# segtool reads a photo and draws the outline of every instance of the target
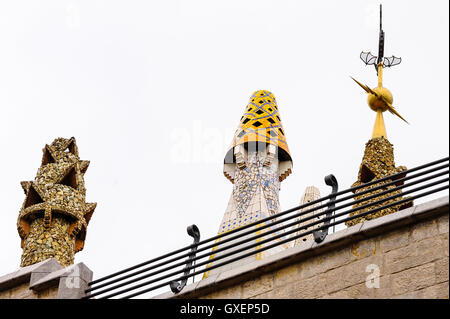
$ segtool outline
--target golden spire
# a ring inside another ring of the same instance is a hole
[[[369,52],[362,52],[360,57],[366,65],[374,65],[377,71],[378,77],[378,86],[372,89],[371,89],[366,85],[362,84],[352,77],[355,82],[368,93],[367,103],[371,109],[377,113],[372,135],[372,138],[383,137],[387,138],[385,124],[384,125],[383,113],[387,110],[409,124],[395,109],[392,104],[393,102],[393,97],[390,91],[382,85],[383,69],[385,66],[390,67],[400,63],[401,59],[394,56],[388,58],[384,57],[384,32],[381,25],[381,4],[380,6],[380,24],[379,47],[379,53],[378,57],[374,56]]]
[[[382,86],[382,69],[384,66],[383,62],[378,62],[378,86],[371,90],[367,85],[362,84],[352,77],[353,80],[359,85],[368,93],[368,97],[367,102],[370,108],[377,113],[373,131],[372,138],[380,137],[382,136],[386,137],[386,131],[383,117],[383,113],[387,110],[400,118],[404,121],[409,124],[395,109],[392,104],[393,100],[392,93],[386,88]]]
[[[413,200],[393,205],[404,200],[404,197],[400,196],[403,191],[395,188],[403,184],[402,178],[407,174],[401,174],[408,169],[404,166],[395,167],[393,145],[387,140],[385,124],[384,125],[383,113],[387,110],[407,122],[395,109],[392,105],[393,99],[391,92],[387,89],[383,87],[383,68],[397,65],[401,62],[401,58],[393,56],[386,58],[384,55],[384,33],[381,27],[381,5],[380,8],[380,24],[379,47],[378,57],[373,55],[369,52],[361,52],[360,57],[366,65],[374,65],[378,76],[378,86],[372,89],[352,78],[368,95],[367,102],[370,108],[376,112],[376,117],[372,137],[366,144],[363,158],[360,166],[357,180],[351,187],[361,186],[354,191],[355,195],[354,199],[361,202],[353,205],[353,209],[359,208],[349,215],[354,216],[372,209],[377,206],[392,205],[392,206],[346,222],[348,227],[364,221],[390,214],[413,205]],[[397,174],[398,176],[379,182],[364,186],[367,183],[385,178]],[[386,200],[391,194],[396,194],[398,198]],[[390,186],[390,181],[399,179],[401,180]],[[391,189],[393,193],[383,194],[386,189]],[[372,189],[378,186],[383,186],[382,188],[375,190]],[[386,202],[379,203],[380,200]]]

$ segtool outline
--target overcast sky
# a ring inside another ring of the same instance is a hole
[[[40,165],[43,147],[57,137],[76,137],[81,159],[92,161],[85,177],[88,201],[99,203],[89,225],[84,250],[76,255],[75,262],[85,262],[97,278],[191,243],[185,228],[195,222],[204,238],[216,235],[232,190],[232,184],[222,175],[223,159],[251,94],[258,89],[269,90],[275,94],[294,165],[292,175],[282,182],[280,194],[281,210],[297,205],[306,186],[316,185],[324,196],[331,190],[323,182],[324,176],[333,172],[343,190],[355,182],[366,142],[370,139],[375,116],[366,103],[366,94],[351,80],[349,75],[374,88],[378,84],[373,66],[366,67],[359,58],[360,52],[369,50],[376,55],[378,47],[378,1],[289,1],[285,0],[169,1],[78,1],[56,0],[52,1],[0,1],[0,201],[0,276],[16,270],[20,265],[21,248],[15,222],[25,196],[19,182],[33,180]],[[409,121],[410,126],[387,112],[385,116],[388,138],[394,145],[396,164],[412,167],[447,156],[449,152],[449,28],[448,1],[383,1],[383,28],[385,32],[385,56],[401,56],[402,64],[384,71],[384,84],[394,95],[394,107]]]

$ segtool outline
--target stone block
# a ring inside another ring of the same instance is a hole
[[[350,299],[349,291],[345,289],[342,290],[338,291],[337,291],[333,293],[325,295],[320,299]]]
[[[235,285],[237,286],[227,287],[229,288],[220,289],[207,295],[201,298],[210,299],[241,299],[242,293],[242,289],[241,285]]]
[[[10,273],[6,275],[0,277],[0,291],[8,290],[8,289],[26,281],[28,276],[30,276],[30,274],[25,275],[21,276],[17,276],[15,275],[19,272],[15,271],[17,272]]]
[[[53,272],[63,269],[63,268],[56,259],[52,258],[42,261],[42,265],[41,265],[32,271],[30,279],[30,287],[35,283],[44,277]]]
[[[48,298],[51,299],[56,299],[58,294],[58,287],[53,287],[48,289]]]
[[[329,271],[324,274],[326,289],[326,293],[329,294],[358,284],[365,283],[366,279],[372,272],[368,267],[374,265],[379,268],[379,275],[382,276],[384,275],[383,266],[383,257],[379,255],[375,255],[359,260],[355,261],[351,263],[335,269]]]
[[[242,297],[242,290],[240,285],[238,285],[224,289],[224,293],[223,293],[221,298],[226,299],[241,299]]]
[[[379,287],[369,286],[364,282],[360,284],[355,285],[330,294],[325,296],[324,298],[341,299],[383,299],[387,298],[391,295],[390,290],[390,282],[389,275],[385,276],[380,276],[379,281]]]
[[[403,228],[402,229],[378,236],[377,239],[379,243],[380,248],[383,253],[408,245],[410,235],[408,230]]]
[[[77,277],[66,276],[68,277],[61,277],[59,283],[58,290],[57,299],[80,299],[86,295],[84,291],[89,288],[88,284],[82,280],[77,280]]]
[[[10,299],[24,299],[37,298],[37,294],[28,288],[28,283],[25,283],[15,287],[10,290]]]
[[[89,288],[88,283],[92,280],[93,272],[83,263],[79,263],[77,264],[66,268],[68,271],[61,275],[59,282],[58,292],[57,299],[79,299],[85,296],[85,290]],[[67,268],[71,268],[70,270]]]
[[[300,276],[300,270],[298,265],[297,264],[294,264],[287,266],[275,271],[274,276],[274,287],[279,287],[287,285],[298,280]]]
[[[195,284],[195,291],[198,291],[212,286],[216,284],[215,283],[220,274],[221,273],[215,273],[217,274],[213,274],[206,278],[202,280]]]
[[[400,295],[396,296],[392,298],[399,299],[449,299],[449,285],[448,281],[446,282],[435,285],[422,289],[413,291]]]
[[[433,220],[424,221],[416,224],[412,226],[411,231],[411,240],[414,241],[418,241],[435,236],[439,234],[438,227],[438,225],[435,219],[431,219]]]
[[[447,233],[449,233],[449,214],[444,214],[443,216],[439,217],[437,221],[438,225],[438,230],[440,234]]]
[[[0,298],[5,298],[22,299],[34,299],[39,298],[39,294],[30,289],[30,285],[45,276],[54,271],[61,269],[62,267],[55,259],[51,258],[29,266],[22,267],[17,271],[8,275],[1,277],[0,281],[4,291],[0,296]],[[44,294],[41,298],[47,298]]]
[[[443,197],[427,202],[417,205],[412,217],[416,219],[423,218],[430,215],[436,214],[437,211],[449,211],[449,196],[443,196]]]
[[[38,299],[57,299],[58,290],[58,286],[54,287],[52,287],[38,292]]]
[[[429,263],[423,265],[405,270],[391,275],[391,290],[393,295],[400,295],[422,289],[431,286],[435,284],[435,267],[434,263]]]
[[[438,237],[431,237],[418,242],[415,242],[407,246],[390,251],[385,254],[385,269],[387,273],[395,273],[414,267],[425,264],[445,256],[445,240]]]
[[[15,287],[23,283],[37,280],[39,278],[53,271],[61,269],[62,267],[55,259],[50,258],[35,264],[28,266],[19,268],[19,270],[1,277],[0,278],[0,290],[9,289],[7,288]]]
[[[93,273],[84,263],[80,263],[52,272],[30,284],[30,288],[38,292],[58,286],[57,299],[78,299],[86,295],[84,292],[88,287],[88,283],[92,281]]]
[[[0,299],[10,299],[10,291],[8,288],[7,290],[1,291],[0,292]]]
[[[445,256],[449,257],[449,233],[445,233],[440,235],[440,243],[443,243],[442,248]]]
[[[371,239],[362,240],[354,243],[351,246],[350,252],[351,251],[350,257],[352,261],[362,259],[376,254],[377,250],[377,242],[375,239],[371,238]]]
[[[278,287],[264,293],[252,297],[249,299],[292,299],[297,297],[294,293],[294,289],[295,283],[291,283],[280,287]]]
[[[254,296],[258,295],[271,290],[273,289],[273,274],[269,273],[250,280],[246,281],[242,283],[242,294],[241,298],[245,299]]]
[[[40,299],[49,299],[49,293],[50,289],[47,289],[37,292],[37,298]]]
[[[292,293],[293,293],[291,298],[304,299],[313,299],[323,297],[326,293],[326,281],[325,283],[326,278],[323,273],[316,276],[305,279],[300,280],[294,284]]]
[[[435,282],[437,283],[441,283],[447,281],[449,281],[449,258],[447,257],[436,261],[435,264],[435,273],[436,277]]]
[[[321,255],[315,256],[306,260],[301,263],[300,270],[300,278],[307,278],[341,266],[346,264],[350,262],[350,251],[347,246],[343,248],[339,248],[335,250],[329,251]]]

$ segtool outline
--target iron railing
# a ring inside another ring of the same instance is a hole
[[[190,245],[90,282],[84,299],[93,298],[103,299],[117,297],[126,299],[138,296],[167,286],[176,294],[182,290],[190,277],[218,268],[270,249],[293,242],[298,239],[312,234],[316,243],[325,240],[330,228],[394,206],[411,205],[414,200],[449,189],[449,156],[396,174],[338,192],[337,182],[333,175],[328,175],[325,179],[326,184],[332,187],[332,191],[329,195],[302,205],[295,207],[201,241],[199,229],[194,225],[188,227],[188,234],[194,238],[194,243]],[[339,211],[351,206],[349,210]]]

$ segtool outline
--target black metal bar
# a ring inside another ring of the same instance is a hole
[[[384,32],[382,29],[382,6],[380,3],[380,21],[379,40],[379,46],[378,59],[377,63],[378,63],[382,62],[384,55],[384,40],[385,42],[384,36]]]
[[[420,194],[416,195],[406,199],[376,208],[372,210],[356,215],[350,217],[342,221],[333,223],[334,224],[339,224],[348,220],[359,218],[372,213],[397,205],[423,197],[431,194],[436,193],[449,188],[449,185]],[[313,232],[313,229],[304,233],[268,246],[262,248],[251,252],[245,255],[239,256],[231,260],[214,265],[208,268],[208,270],[214,269],[252,255],[275,247],[283,244],[287,242],[292,241],[305,236]],[[121,298],[123,299],[128,299],[142,294],[165,286],[168,283],[164,283],[159,285],[152,287],[146,289]],[[135,288],[126,290],[100,298],[100,299],[112,297],[119,295],[134,289],[141,288],[139,287]],[[207,270],[201,270],[196,272],[191,273],[188,277],[203,273]],[[179,281],[185,276],[178,278]]]
[[[200,239],[200,232],[197,226],[196,225],[192,225],[187,228],[187,232],[190,236],[194,238],[194,245],[196,245],[197,245]],[[187,282],[187,278],[180,281],[181,282],[175,281],[175,280],[170,283],[170,287],[173,293],[179,293],[185,286]],[[188,275],[190,271],[190,268],[196,255],[197,246],[193,247],[195,248],[192,248],[191,253],[188,258],[187,263],[186,261],[185,275]]]
[[[298,206],[258,221],[242,226],[241,228],[232,230],[226,233],[217,235],[202,241],[196,245],[199,246],[206,243],[248,228],[271,219],[273,219],[303,208],[316,204],[331,198],[331,194],[327,196],[303,205]],[[339,196],[343,194],[357,190],[380,182],[400,176],[447,161],[449,160],[449,156],[444,158],[424,164],[408,170],[401,172],[376,180],[335,193],[334,196]],[[188,249],[192,249],[194,245],[190,245],[169,253],[122,270],[95,280],[89,283],[90,286],[119,275],[141,267],[160,260],[175,255]],[[86,291],[87,293],[93,289],[91,288]]]
[[[336,207],[335,210],[337,210],[375,198],[398,190],[404,188],[429,180],[433,178],[447,174],[449,171],[447,171],[423,178],[408,184],[401,185],[395,188],[386,190],[382,192]],[[301,221],[296,221],[264,233],[264,236],[271,234],[303,222],[329,213],[333,211],[329,209],[327,211],[321,212],[300,220]],[[264,229],[283,222],[319,209],[320,208],[330,204],[328,203],[324,204],[324,205],[307,210],[286,218],[274,221],[272,223],[260,226],[259,230]],[[169,262],[164,262],[147,268],[117,279],[96,287],[86,290],[86,292],[101,288],[107,285],[123,280],[132,276],[158,267],[166,264]],[[123,283],[121,285],[125,285],[174,268],[183,265],[185,262],[180,262],[170,266]],[[198,249],[198,252],[221,245],[225,243],[253,233],[255,232],[252,230],[236,235],[217,244],[212,244]],[[261,236],[257,235],[234,244],[217,249],[213,254],[227,250],[236,246],[256,239]],[[369,190],[358,193],[359,196],[365,193],[373,192],[378,189],[400,182],[401,179],[389,182]],[[197,256],[194,260],[197,260],[211,255],[213,251],[209,253]],[[353,197],[356,195],[352,195],[345,198],[334,201],[336,203]],[[357,209],[362,209],[374,205],[374,203],[370,203]],[[415,176],[408,177],[411,178],[424,175],[415,174]],[[325,217],[319,223],[327,220]],[[179,260],[180,257],[170,261],[174,261]],[[407,177],[402,178],[406,181]],[[262,223],[260,221],[255,224]],[[99,292],[94,295],[101,294]]]
[[[338,189],[338,184],[337,180],[334,175],[331,174],[325,177],[325,183],[330,186],[332,187],[332,191],[330,195],[332,195],[336,193]],[[319,243],[325,239],[328,234],[328,228],[323,229],[325,230],[318,230],[314,232],[313,233],[314,240],[318,243]],[[329,213],[328,212],[326,216],[330,216],[333,214],[333,210],[335,206],[335,202],[336,196],[332,196],[328,205],[328,209]],[[325,224],[329,224],[329,220],[328,222],[325,222]]]
[[[375,203],[370,203],[366,205],[351,209],[335,215],[334,217],[339,217],[352,212],[364,209],[364,208],[372,206],[378,203],[383,202],[429,187],[449,180],[448,178],[415,188],[414,189],[385,198]],[[277,239],[283,236],[288,235],[299,230],[298,227],[285,233],[264,240],[257,243],[240,248],[226,254],[219,256],[214,259],[216,261],[244,251]],[[349,220],[364,216],[373,212],[383,209],[398,205],[405,202],[411,201],[415,198],[411,197],[400,201],[385,205],[380,208],[376,208],[360,214],[352,216],[348,218],[331,224],[339,224]],[[169,277],[177,274],[181,271],[177,271],[134,286],[107,296],[109,298],[152,283]],[[260,252],[257,250],[244,255],[239,256],[220,264],[220,265],[224,265]],[[91,295],[92,296],[100,294],[121,287],[132,282],[121,284]],[[274,244],[267,246],[272,248],[282,243],[288,242],[293,240],[293,238],[289,238],[273,245]],[[307,227],[323,222],[323,220],[316,221],[308,225]],[[212,261],[204,261],[196,266],[202,266]],[[216,264],[207,268],[210,270],[216,268]],[[201,270],[203,271],[193,273],[193,274],[202,273],[208,270]],[[448,188],[448,185],[439,190]],[[265,233],[262,237],[266,236],[269,233]],[[298,238],[306,234],[301,234]],[[322,226],[321,228],[331,226]],[[306,233],[309,233],[313,232],[313,230]],[[380,196],[380,193],[375,195]],[[266,250],[264,248],[260,251]],[[332,219],[328,217],[327,219]]]

